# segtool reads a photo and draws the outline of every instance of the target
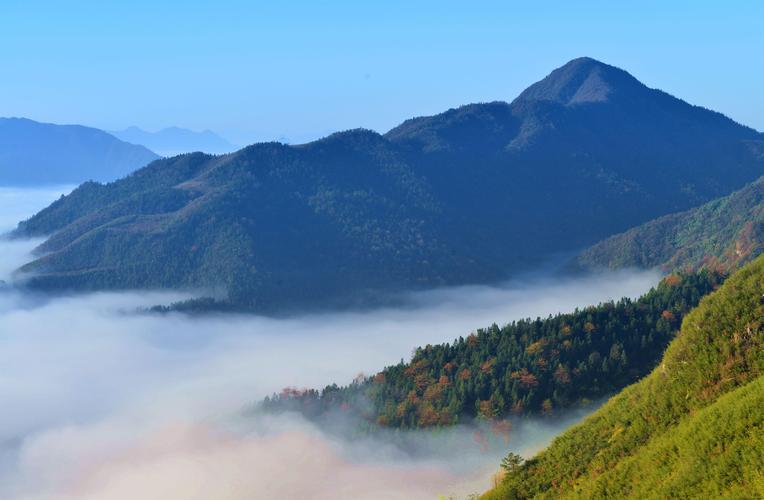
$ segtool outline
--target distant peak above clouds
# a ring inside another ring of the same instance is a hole
[[[146,131],[135,126],[131,126],[124,130],[111,132],[117,138],[130,143],[142,145],[163,156],[173,156],[179,154],[199,151],[212,154],[222,154],[234,151],[239,148],[211,130],[204,130],[199,132],[174,126],[165,128],[155,132]]]

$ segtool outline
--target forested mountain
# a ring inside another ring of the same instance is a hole
[[[279,308],[334,301],[343,305],[391,290],[442,285],[498,281],[549,256],[578,249],[660,215],[692,207],[735,190],[764,174],[763,136],[720,115],[646,87],[624,71],[588,58],[573,60],[524,92],[511,103],[472,104],[434,116],[411,119],[383,136],[366,130],[345,131],[307,145],[258,144],[219,158],[195,154],[160,161],[110,185],[86,184],[19,226],[16,236],[53,235],[39,250],[41,257],[22,269],[30,273],[29,286],[84,289],[167,287],[214,287],[228,289],[232,303],[251,308]]]
[[[667,215],[606,239],[577,256],[574,263],[575,267],[583,269],[638,267],[648,268],[659,267],[665,270],[707,267],[728,271],[752,260],[764,251],[764,177],[738,191],[684,212]]]
[[[77,184],[88,180],[111,181],[124,176],[158,158],[156,154],[142,146],[126,143],[101,130],[77,125],[57,125],[37,122],[21,118],[0,118],[0,185],[13,186],[26,185]]]
[[[758,498],[764,495],[764,415],[761,411],[764,397],[764,258],[760,257],[733,275],[714,293],[702,300],[700,306],[685,317],[681,332],[669,346],[660,364],[647,378],[625,389],[582,423],[557,438],[550,447],[521,465],[514,461],[507,462],[508,474],[500,486],[485,497],[492,498]]]
[[[199,132],[177,127],[168,127],[152,133],[133,126],[120,131],[109,132],[114,136],[126,142],[142,145],[163,156],[174,156],[180,154],[194,152],[202,152],[212,154],[222,154],[232,152],[238,148],[210,130],[206,130]]]
[[[478,418],[493,420],[513,415],[536,414],[553,414],[559,410],[611,394],[644,376],[652,370],[681,324],[682,317],[721,282],[721,276],[705,270],[697,274],[670,275],[657,287],[636,301],[625,299],[543,319],[517,321],[500,328],[494,325],[452,343],[418,348],[409,362],[389,367],[371,377],[360,379],[345,387],[329,386],[321,391],[289,389],[264,401],[259,407],[266,412],[298,411],[313,420],[331,419],[336,413],[343,411],[371,424],[402,428],[411,428],[449,425]]]
[[[23,269],[34,273],[33,284],[48,287],[108,288],[225,285],[232,302],[257,307],[309,302],[396,284],[441,284],[449,280],[489,279],[492,270],[482,263],[458,261],[456,252],[442,241],[438,228],[441,209],[426,182],[416,175],[379,134],[361,130],[339,134],[302,147],[291,147],[275,143],[254,145],[230,156],[184,155],[155,163],[118,182],[105,186],[93,183],[82,186],[19,227],[19,234],[55,234],[39,248],[45,255]]]

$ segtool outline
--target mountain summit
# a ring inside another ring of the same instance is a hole
[[[532,85],[518,96],[517,101],[551,101],[566,105],[608,101],[611,96],[619,94],[629,96],[633,96],[649,89],[627,72],[623,70],[587,57],[581,57],[573,60],[561,67],[556,69],[544,79]]]
[[[159,161],[109,186],[89,182],[19,226],[16,235],[51,236],[39,249],[39,258],[22,268],[30,286],[48,288],[100,289],[111,288],[226,287],[231,301],[244,307],[276,308],[330,301],[345,303],[385,291],[501,280],[554,254],[576,250],[658,216],[690,208],[729,193],[764,174],[764,141],[759,133],[721,115],[648,88],[622,70],[588,59],[575,59],[532,86],[511,103],[499,102],[467,105],[432,116],[410,119],[383,135],[363,130],[344,132],[305,145],[257,144],[223,157],[193,154]]]

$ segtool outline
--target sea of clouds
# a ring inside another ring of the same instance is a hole
[[[185,293],[147,292],[98,293],[51,297],[5,289],[0,296],[0,499],[138,499],[367,498],[434,498],[440,495],[462,496],[488,488],[501,456],[511,449],[527,456],[542,447],[564,428],[584,416],[583,410],[552,420],[529,421],[516,425],[506,444],[486,450],[471,428],[458,427],[437,433],[408,433],[407,443],[422,443],[418,453],[381,434],[350,440],[325,431],[295,415],[275,417],[255,416],[245,411],[258,400],[287,386],[319,388],[331,383],[347,384],[359,373],[373,373],[410,355],[415,346],[449,341],[490,324],[557,313],[611,299],[642,294],[658,281],[658,274],[625,272],[563,280],[537,276],[509,282],[499,287],[476,286],[451,288],[408,295],[405,307],[272,318],[252,315],[154,315],[137,312],[140,308],[186,298]],[[8,229],[67,190],[63,188],[32,190],[0,189],[0,230]],[[11,281],[13,270],[26,261],[37,242],[0,240],[0,279]]]

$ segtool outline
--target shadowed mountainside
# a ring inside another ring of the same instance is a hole
[[[232,302],[248,308],[277,308],[335,301],[344,305],[388,290],[498,281],[519,270],[526,270],[551,255],[580,248],[655,217],[695,206],[739,188],[764,174],[762,135],[721,115],[644,86],[626,72],[586,57],[569,62],[526,90],[511,103],[471,104],[434,116],[411,119],[383,135],[364,130],[345,131],[306,145],[257,144],[220,158],[196,154],[161,160],[111,185],[86,184],[18,226],[17,236],[53,235],[39,249],[40,257],[22,268],[31,287],[79,289],[197,287],[225,287]]]

